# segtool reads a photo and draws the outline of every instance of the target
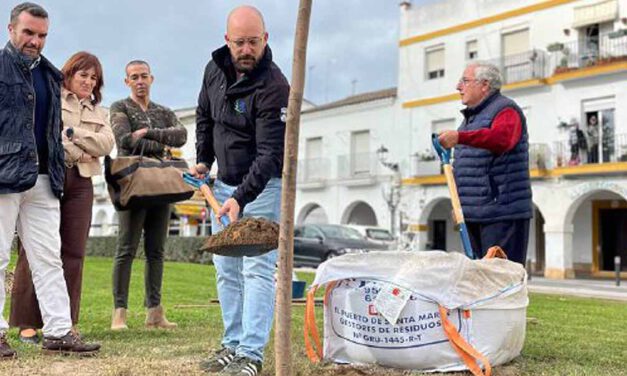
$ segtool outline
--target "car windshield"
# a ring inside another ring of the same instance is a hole
[[[319,226],[320,230],[328,237],[332,238],[355,239],[364,239],[362,235],[356,230],[351,228],[340,226]]]
[[[394,239],[390,233],[386,230],[382,229],[368,229],[366,232],[368,237],[372,239],[381,240],[394,240]]]

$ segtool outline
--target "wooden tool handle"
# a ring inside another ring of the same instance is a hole
[[[464,219],[460,201],[457,190],[457,188],[453,173],[453,167],[449,164],[445,164],[443,167],[449,190],[453,209],[454,219],[457,224],[463,223]]]
[[[200,190],[203,194],[206,200],[207,201],[214,212],[215,215],[217,215],[219,211],[221,206],[213,194],[211,190],[207,184],[204,184],[200,186]]]

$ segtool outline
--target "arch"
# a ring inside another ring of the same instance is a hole
[[[368,225],[373,226],[377,226],[378,224],[377,218],[375,212],[371,206],[367,203],[363,201],[355,201],[348,206],[345,210],[342,216],[342,224]]]
[[[308,224],[325,224],[329,223],[328,216],[324,210],[319,204],[315,203],[309,203],[302,208],[297,218],[297,225]]]
[[[419,222],[421,224],[426,224],[432,212],[437,205],[444,201],[450,201],[450,198],[447,196],[439,196],[430,200],[424,207],[421,211]]]
[[[563,226],[569,226],[572,222],[576,212],[583,203],[593,196],[598,196],[604,194],[608,194],[612,195],[619,196],[619,198],[614,197],[614,198],[609,197],[608,199],[618,199],[627,200],[627,193],[614,185],[610,184],[606,184],[595,189],[594,188],[584,192],[574,199],[570,204],[568,208],[564,217]]]
[[[575,275],[589,275],[596,272],[613,270],[613,259],[615,255],[620,255],[623,251],[624,246],[611,246],[612,242],[619,242],[613,245],[624,244],[624,240],[622,227],[625,222],[625,214],[611,214],[617,209],[624,211],[627,206],[627,201],[624,194],[620,190],[614,189],[608,184],[609,188],[601,187],[583,192],[571,202],[566,212],[564,226],[572,232],[572,257]]]

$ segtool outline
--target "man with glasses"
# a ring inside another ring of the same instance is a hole
[[[459,194],[470,237],[472,247],[476,257],[483,257],[489,247],[497,245],[504,249],[509,259],[524,265],[526,260],[530,218],[532,217],[532,198],[528,161],[528,139],[526,119],[521,109],[513,100],[502,95],[500,91],[502,80],[499,70],[493,65],[485,63],[471,63],[465,70],[457,86],[462,102],[466,107],[462,112],[464,119],[458,130],[443,131],[439,136],[439,140],[443,147],[448,148],[455,147],[454,171]]]
[[[266,218],[278,222],[280,213],[281,181],[286,111],[289,89],[286,78],[272,61],[272,53],[267,44],[268,36],[261,13],[252,6],[242,6],[232,10],[227,19],[226,45],[213,52],[211,61],[207,65],[198,102],[196,136],[197,164],[190,170],[196,177],[209,173],[215,159],[217,163],[217,178],[214,185],[214,195],[223,204],[217,216],[227,215],[232,223],[241,215]],[[217,274],[217,285],[224,325],[224,335],[221,343],[222,347],[200,365],[206,371],[232,375],[254,376],[260,373],[263,360],[263,350],[268,341],[273,319],[275,288],[274,277],[277,249],[255,257],[231,257],[214,255],[213,260]],[[212,233],[220,231],[219,222],[212,214]]]

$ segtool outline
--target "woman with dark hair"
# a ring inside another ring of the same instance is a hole
[[[82,273],[86,243],[91,223],[93,196],[92,176],[101,174],[100,157],[110,153],[115,141],[106,110],[99,106],[102,96],[103,78],[102,67],[97,57],[87,52],[78,52],[69,58],[61,70],[64,76],[61,98],[63,128],[62,137],[65,155],[65,179],[63,195],[61,199],[61,223],[60,227],[61,245],[61,258],[69,296],[73,329],[77,333],[76,326],[78,322],[82,281]],[[12,293],[10,323],[13,327],[20,327],[20,341],[27,343],[39,343],[37,331],[43,325],[37,300],[31,278],[28,262],[23,249],[19,250]]]

